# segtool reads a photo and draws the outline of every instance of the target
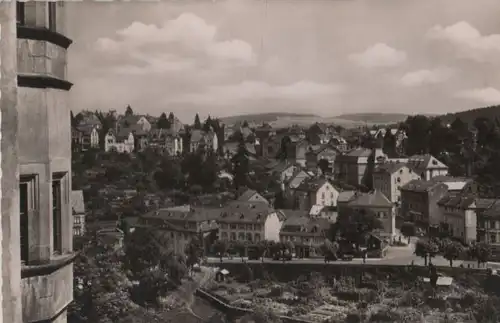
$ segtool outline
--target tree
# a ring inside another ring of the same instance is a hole
[[[125,113],[125,116],[130,116],[134,115],[134,113],[130,105],[127,105]]]
[[[439,248],[437,244],[432,241],[426,240],[420,240],[416,242],[414,254],[418,256],[424,258],[424,264],[427,265],[427,260],[431,261],[431,258],[435,256],[439,252]]]
[[[216,253],[220,258],[221,263],[224,256],[225,256],[229,249],[229,242],[226,240],[217,240],[214,245],[213,248],[215,253]]]
[[[248,128],[249,126],[249,124],[247,120],[243,120],[245,121],[242,123],[242,128]]]
[[[195,115],[194,124],[194,129],[199,130],[203,129],[202,128],[201,122],[198,113]]]
[[[134,304],[129,297],[128,290],[131,286],[130,282],[127,277],[121,260],[122,256],[119,250],[115,250],[112,246],[102,243],[94,234],[90,233],[87,240],[75,261],[74,266],[74,284],[75,288],[74,297],[74,304],[71,309],[69,316],[77,320],[93,322],[117,322],[126,317],[128,312],[134,308]]]
[[[338,249],[338,245],[336,242],[334,243],[328,239],[326,239],[320,248],[322,252],[326,259],[331,258],[336,258],[337,256]]]
[[[174,160],[170,157],[162,159],[159,166],[154,173],[153,177],[156,183],[160,189],[168,190],[175,189],[180,189],[184,187],[184,177],[181,166],[178,161]]]
[[[281,322],[280,318],[273,312],[271,310],[264,308],[259,307],[254,309],[253,312],[246,315],[240,319],[240,323],[277,323]]]
[[[407,155],[423,154],[428,152],[429,133],[430,123],[429,119],[423,115],[417,115],[413,116],[409,116],[405,122],[406,126],[406,133],[408,137],[405,148]]]
[[[459,243],[455,241],[447,240],[444,245],[443,248],[443,254],[444,258],[448,260],[450,263],[450,267],[454,266],[453,265],[453,261],[459,258],[464,251],[464,247]]]
[[[401,227],[400,231],[408,240],[408,245],[410,242],[410,237],[415,236],[416,234],[416,227],[414,223],[410,222],[405,222]]]
[[[482,264],[486,263],[490,260],[492,252],[489,244],[482,242],[475,244],[471,246],[471,250],[470,251],[473,256],[477,261],[479,267],[481,263]]]
[[[157,127],[160,129],[169,129],[171,125],[169,119],[167,119],[167,117],[165,113],[162,113],[159,118],[157,122]]]
[[[349,214],[343,214],[338,217],[332,234],[335,235],[339,234],[343,239],[350,243],[354,243],[358,249],[359,245],[364,243],[369,234],[375,230],[383,228],[382,222],[373,213],[362,210],[361,211]]]
[[[203,125],[202,129],[206,132],[207,132],[214,128],[213,126],[213,122],[210,116],[208,116]]]
[[[217,162],[217,157],[215,152],[208,152],[202,166],[201,180],[200,184],[204,187],[205,190],[209,190],[214,188],[214,184],[218,178],[219,168]]]
[[[237,189],[241,187],[247,186],[249,169],[250,168],[249,161],[249,155],[244,142],[240,141],[237,152],[232,158],[231,163],[232,161],[233,167],[234,183]]]
[[[71,109],[70,114],[70,119],[71,125],[72,127],[76,127],[77,125],[76,120],[73,114],[73,112]]]
[[[383,152],[389,156],[389,157],[393,157],[397,155],[396,152],[396,138],[394,134],[393,135],[390,128],[388,128],[383,139]]]
[[[321,158],[318,163],[318,167],[323,175],[324,175],[330,172],[330,166],[328,160]]]
[[[190,240],[190,241],[186,248],[185,253],[187,257],[186,262],[188,269],[192,269],[194,265],[200,263],[201,258],[203,257],[204,251],[203,244],[199,237],[195,237]]]

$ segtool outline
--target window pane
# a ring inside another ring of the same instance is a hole
[[[21,261],[28,262],[29,248],[29,229],[28,212],[29,208],[28,183],[21,183],[20,186],[20,241],[21,257]]]
[[[53,249],[54,253],[60,253],[62,252],[61,221],[61,181],[57,180],[58,181],[53,181],[52,185],[53,203]]]

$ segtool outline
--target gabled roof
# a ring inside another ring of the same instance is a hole
[[[393,203],[379,190],[375,190],[368,193],[358,193],[348,204],[348,206],[353,207],[392,207]]]
[[[86,135],[90,135],[95,128],[97,131],[97,125],[93,124],[81,124],[76,127],[76,130],[80,132],[81,132]]]
[[[471,196],[465,196],[448,194],[439,200],[437,204],[444,207],[456,208],[464,210],[471,208],[471,206],[475,205],[475,198]]]
[[[324,178],[318,178],[316,179],[307,179],[300,184],[296,189],[298,191],[312,192],[316,192],[319,189],[324,185],[328,183],[331,185],[329,181]]]
[[[440,169],[447,169],[448,167],[430,154],[427,154],[423,155],[414,155],[408,158],[408,164],[418,170]]]
[[[250,201],[251,198],[256,195],[260,195],[257,191],[249,189],[248,189],[240,195],[237,200],[242,202],[246,202]],[[261,197],[263,198],[262,195]]]
[[[348,202],[355,198],[357,193],[358,192],[351,190],[347,190],[349,191],[342,191],[340,192],[338,197],[337,202]]]
[[[486,209],[483,213],[482,211],[482,216],[489,219],[500,219],[500,200],[495,200],[488,209]]]
[[[82,190],[73,190],[71,193],[71,197],[72,207],[73,213],[77,214],[81,214],[85,213],[85,205],[84,201],[83,192]]]
[[[447,185],[439,182],[420,180],[422,179],[417,179],[411,181],[404,185],[399,189],[403,190],[412,191],[423,192],[431,190],[439,185],[443,185],[445,186]]]
[[[393,174],[397,172],[401,169],[405,167],[409,167],[405,164],[407,163],[403,163],[395,162],[397,163],[387,162],[389,163],[385,163],[377,165],[374,171],[376,173],[384,173]]]
[[[362,148],[356,148],[346,153],[346,156],[353,157],[368,157],[370,156],[372,152],[370,149]]]
[[[306,211],[305,214],[297,214],[287,217],[282,226],[279,234],[307,235],[324,236],[325,232],[331,227],[331,222],[324,218],[311,217],[307,215]],[[286,215],[287,210],[283,210]]]
[[[298,172],[287,181],[287,184],[289,188],[295,189],[303,182],[309,178],[313,177],[305,171],[303,170],[302,170]]]
[[[222,209],[222,213],[220,217],[219,216],[219,221],[229,222],[248,223],[261,223],[265,222],[268,216],[276,211],[266,203],[258,202],[249,202],[233,201],[226,204]]]

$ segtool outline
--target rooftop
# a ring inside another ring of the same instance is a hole
[[[413,191],[422,192],[428,191],[439,185],[447,185],[439,182],[420,180],[412,180],[405,185],[401,187],[401,190]]]
[[[349,206],[354,207],[392,207],[393,203],[379,190],[375,190],[368,193],[357,193],[353,199],[348,203]]]

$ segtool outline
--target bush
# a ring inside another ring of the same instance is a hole
[[[362,323],[364,320],[364,315],[360,313],[354,312],[353,313],[349,313],[347,314],[345,322],[348,323]]]
[[[379,310],[378,312],[374,313],[370,316],[370,322],[375,322],[379,323],[386,322],[391,323],[399,321],[401,319],[401,315],[398,313],[392,310],[388,309],[384,310]]]

